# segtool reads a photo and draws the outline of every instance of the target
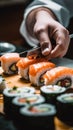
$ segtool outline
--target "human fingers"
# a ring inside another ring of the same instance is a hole
[[[43,26],[45,25],[42,26],[38,26],[34,31],[36,36],[39,41],[41,48],[42,55],[46,56],[49,55],[52,49],[52,47],[51,42],[49,37],[47,27],[45,30]]]
[[[69,34],[68,30],[67,30],[64,28],[62,28],[62,29],[55,32],[54,36],[55,42],[56,40],[56,45],[52,51],[51,52],[51,58],[58,57],[63,57],[67,52],[69,46],[70,40]]]

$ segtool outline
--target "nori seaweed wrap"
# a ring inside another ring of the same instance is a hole
[[[50,104],[45,103],[41,104],[35,105],[23,107],[20,109],[21,118],[22,116],[21,120],[23,128],[32,129],[41,129],[50,130],[54,130],[55,126],[54,128],[54,119],[56,112],[55,106]]]
[[[12,100],[12,109],[13,119],[15,124],[20,124],[21,120],[21,115],[19,111],[20,111],[20,108],[28,106],[32,106],[36,104],[41,104],[45,102],[45,99],[42,95],[38,94],[28,94],[24,95],[23,93],[23,95],[16,97]]]
[[[4,108],[4,112],[7,116],[11,117],[12,113],[12,99],[18,96],[23,95],[30,94],[31,93],[35,93],[35,89],[31,87],[30,88],[28,87],[20,87],[22,88],[15,86],[11,88],[8,88],[4,89],[3,94],[4,107],[2,108]]]
[[[65,92],[67,90],[65,89],[67,88],[56,85],[45,85],[47,86],[42,86],[40,89],[41,94],[45,97],[47,103],[50,103],[55,105],[56,103],[56,97],[61,94]]]
[[[69,125],[72,125],[73,127],[73,93],[65,93],[67,94],[63,94],[57,97],[56,110],[57,108],[57,116],[60,120]]]
[[[41,104],[41,103],[45,102],[45,99],[42,95],[38,94],[28,94],[24,95],[23,93],[23,95],[16,97],[12,100],[12,112],[14,116],[14,118],[16,118],[18,120],[17,118],[19,117],[20,119],[19,109],[24,106],[37,104]]]

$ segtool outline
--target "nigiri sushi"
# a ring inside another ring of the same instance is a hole
[[[40,62],[45,61],[47,61],[43,58],[39,58],[35,59],[26,57],[25,58],[21,58],[17,63],[16,65],[18,68],[18,74],[23,78],[28,81],[29,81],[29,66],[32,64],[36,63],[40,61]]]
[[[43,85],[42,79],[40,83],[40,80],[42,75],[47,71],[55,67],[56,65],[53,63],[49,61],[42,61],[44,62],[40,62],[29,66],[29,79],[31,83],[35,86],[39,86]]]
[[[45,85],[51,85],[49,84],[62,86],[68,88],[69,87],[73,87],[73,69],[68,67],[61,66],[57,66],[59,67],[56,67],[52,69],[51,70],[46,72],[42,77],[42,79]]]
[[[17,69],[16,63],[20,60],[20,57],[18,53],[7,53],[5,54],[0,57],[1,65],[2,68],[5,74],[9,74],[9,75],[17,73],[18,70]]]

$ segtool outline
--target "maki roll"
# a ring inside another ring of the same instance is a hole
[[[19,120],[20,117],[19,110],[22,106],[32,105],[36,104],[40,104],[44,102],[45,102],[45,98],[43,96],[36,94],[28,94],[24,95],[23,93],[23,95],[16,97],[12,100],[12,112],[14,116],[14,119]]]
[[[50,104],[42,103],[44,104],[33,105],[35,106],[30,106],[22,107],[20,110],[21,120],[22,124],[21,124],[23,128],[24,128],[31,129],[29,128],[36,129],[36,128],[39,129],[37,128],[48,130],[54,130],[54,119],[56,112],[56,110],[54,106]]]
[[[67,94],[63,94],[57,97],[57,105],[56,103],[57,109],[57,117],[62,121],[68,125],[72,125],[73,127],[73,93],[65,93]]]
[[[1,74],[0,76],[0,94],[2,94],[4,89],[6,88],[6,82],[3,76]]]
[[[41,62],[46,60],[43,58],[35,59],[26,57],[24,58],[20,58],[22,59],[18,61],[16,65],[18,68],[18,74],[24,79],[28,81],[29,81],[29,66],[32,64],[36,63],[40,61]]]
[[[44,85],[48,85],[52,84],[53,85],[57,85],[62,86],[68,88],[69,87],[73,87],[73,69],[68,67],[60,66],[58,67],[56,67],[52,69],[49,71],[47,71],[41,78],[43,79],[41,79],[44,83]]]
[[[65,89],[67,88],[56,85],[48,85],[46,86],[42,86],[40,89],[41,94],[45,97],[47,103],[51,103],[55,105],[56,103],[56,97],[61,94],[65,92],[67,90]]]
[[[11,114],[12,109],[11,111],[12,104],[12,100],[14,97],[22,95],[24,93],[25,93],[23,88],[20,88],[15,86],[11,88],[5,88],[3,92],[3,100],[4,104],[3,109],[4,113],[8,116],[11,117],[12,113]]]
[[[38,94],[25,94],[24,96],[24,94],[20,96],[14,98],[12,102],[13,102],[13,104],[21,106],[19,105],[32,105],[41,103],[45,102],[45,99],[42,95]]]
[[[51,62],[47,61],[43,62],[41,62],[31,65],[30,64],[29,71],[29,77],[31,84],[33,84],[35,86],[42,86],[43,84],[43,80],[41,78],[44,73],[49,70],[55,67],[55,64]],[[40,80],[41,80],[41,81],[40,82]]]
[[[24,86],[22,88],[22,92],[24,95],[27,94],[32,94],[36,93],[36,89],[34,87],[30,87]]]
[[[20,57],[18,53],[7,53],[5,54],[0,57],[1,65],[2,68],[5,74],[11,75],[12,74],[16,74],[18,72],[18,68],[17,68],[16,64],[20,59]]]

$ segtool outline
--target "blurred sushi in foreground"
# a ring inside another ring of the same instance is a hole
[[[31,87],[32,88],[26,87],[20,87],[22,88],[18,87],[15,86],[11,88],[5,88],[3,92],[3,99],[4,101],[3,100],[4,104],[3,110],[4,108],[4,112],[6,115],[10,115],[8,116],[10,117],[12,113],[11,114],[12,109],[11,111],[12,104],[12,100],[13,98],[24,94],[24,95],[28,93],[28,94],[32,93],[30,94],[35,93],[35,89]],[[28,92],[27,90],[28,88]]]
[[[69,125],[73,126],[73,93],[66,93],[68,94],[63,94],[57,97],[57,106],[56,104],[57,108],[57,117],[62,121],[68,125]]]
[[[18,74],[23,78],[28,81],[29,81],[29,66],[32,64],[44,61],[47,61],[43,58],[39,58],[35,59],[26,57],[25,58],[21,58],[17,63],[16,65],[18,68]]]
[[[25,95],[26,94],[32,94],[36,93],[36,89],[33,87],[24,86],[20,89],[22,89],[22,93]]]
[[[24,95],[23,93],[23,95],[16,97],[12,100],[12,112],[14,116],[14,120],[15,119],[18,121],[20,117],[19,111],[22,106],[33,105],[37,104],[41,104],[41,103],[45,102],[45,98],[39,94],[28,94]]]
[[[28,94],[24,95],[23,93],[23,95],[16,97],[12,100],[13,104],[21,106],[19,105],[32,105],[41,103],[45,102],[45,99],[42,95],[38,94]]]
[[[45,72],[50,70],[56,66],[54,63],[47,61],[43,62],[45,61],[41,62],[40,62],[29,66],[29,79],[32,85],[33,84],[35,86],[42,86],[43,84],[43,80],[41,78],[44,73],[45,73]],[[40,78],[41,80],[40,82]]]
[[[67,90],[65,89],[67,88],[56,85],[48,85],[40,87],[40,91],[41,95],[43,95],[45,98],[47,103],[50,103],[56,105],[56,97],[60,95],[61,94],[62,94]]]
[[[51,70],[46,72],[41,78],[42,81],[43,79],[44,85],[48,85],[52,84],[53,85],[57,85],[62,86],[68,88],[68,87],[72,87],[73,89],[73,69],[68,67],[61,66],[57,67],[56,67],[52,69]]]
[[[18,68],[17,68],[16,64],[20,59],[20,57],[18,53],[7,53],[5,54],[0,57],[1,65],[2,68],[5,74],[11,75],[12,74],[16,74],[18,72]]]
[[[54,130],[55,129],[54,124],[54,119],[56,112],[56,110],[54,106],[50,104],[42,103],[44,104],[40,104],[32,106],[28,106],[20,108],[20,112],[22,125],[23,128],[32,129],[30,128],[35,129],[39,129],[37,128],[48,130]]]

